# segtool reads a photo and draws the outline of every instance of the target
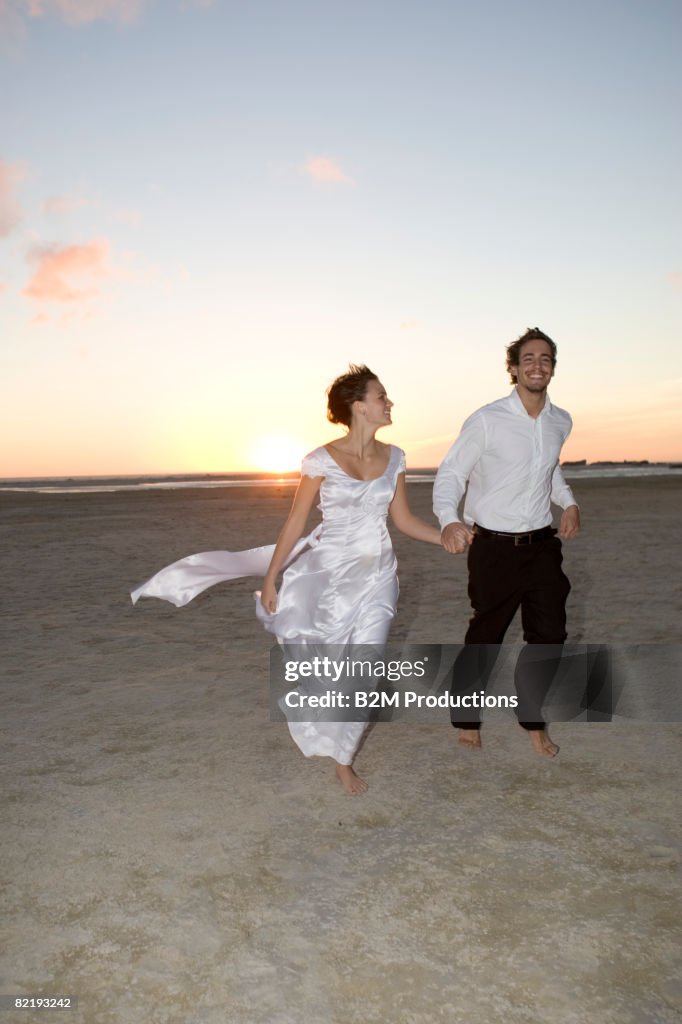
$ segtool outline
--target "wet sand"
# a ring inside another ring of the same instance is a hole
[[[675,1024],[682,1018],[682,988],[676,959],[682,937],[679,913],[679,780],[681,727],[649,723],[558,723],[551,730],[562,751],[551,763],[532,756],[527,740],[511,720],[487,725],[481,755],[461,750],[449,725],[381,724],[372,730],[356,764],[371,790],[361,799],[344,797],[325,761],[302,759],[284,726],[268,721],[269,641],[253,615],[254,579],[225,584],[180,610],[153,600],[130,605],[127,590],[163,565],[193,551],[249,548],[275,539],[293,490],[255,488],[56,496],[7,494],[0,497],[3,562],[2,683],[2,936],[0,940],[0,993],[73,995],[80,1005],[62,1019],[85,1024],[300,1024],[431,1024],[587,1024]],[[581,481],[576,493],[583,509],[584,534],[565,546],[565,567],[573,585],[569,608],[570,641],[679,644],[682,623],[680,479]],[[465,562],[397,536],[402,598],[391,639],[425,643],[459,643],[468,619]],[[411,486],[414,510],[429,516],[430,486]],[[2,1022],[47,1020],[46,1013],[5,1011]]]

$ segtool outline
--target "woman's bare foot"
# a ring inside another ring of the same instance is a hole
[[[554,744],[549,737],[546,730],[527,730],[529,736],[534,750],[539,755],[552,758],[560,751],[558,745]]]
[[[459,728],[459,743],[471,749],[481,749],[482,744],[481,743],[480,730],[476,729],[463,729]]]
[[[368,784],[354,772],[352,766],[336,763],[336,775],[344,789],[349,795],[357,795],[366,792],[368,788]]]

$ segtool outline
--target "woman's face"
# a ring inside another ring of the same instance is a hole
[[[371,379],[368,383],[364,399],[358,404],[368,425],[382,426],[391,424],[391,411],[393,404],[388,397],[384,388],[380,381]]]

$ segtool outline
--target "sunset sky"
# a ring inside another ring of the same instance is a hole
[[[395,403],[394,426],[378,435],[407,449],[409,467],[436,465],[471,410],[508,392],[503,347],[535,324],[556,339],[560,357],[550,394],[575,420],[563,458],[682,460],[682,59],[682,4],[677,0],[394,0],[335,2],[317,0],[0,0],[0,477],[275,469],[277,443],[289,463],[339,432],[325,421],[325,386],[353,360],[377,371]]]

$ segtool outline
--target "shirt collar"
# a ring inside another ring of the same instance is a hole
[[[510,398],[512,410],[517,414],[528,416],[528,414],[518,394],[516,387],[514,387],[510,394]],[[551,411],[552,407],[548,393],[546,393],[544,406],[538,416],[548,415]]]

